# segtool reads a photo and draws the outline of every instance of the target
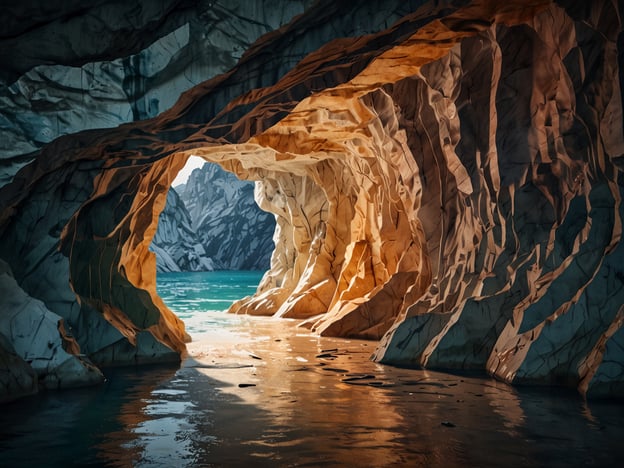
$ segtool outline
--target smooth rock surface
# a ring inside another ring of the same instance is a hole
[[[234,304],[232,312],[299,318],[318,333],[381,340],[373,358],[391,364],[486,371],[507,382],[576,386],[584,395],[622,396],[623,369],[622,322],[624,249],[621,245],[624,141],[622,120],[623,47],[620,3],[606,0],[582,4],[544,1],[527,2],[317,2],[280,30],[261,37],[228,72],[193,87],[169,110],[149,120],[60,138],[18,161],[34,160],[0,190],[0,254],[12,267],[20,287],[69,322],[84,353],[115,362],[118,355],[108,346],[117,343],[120,361],[171,358],[184,351],[185,327],[158,298],[155,288],[156,260],[149,250],[171,181],[190,155],[198,155],[247,180],[256,181],[255,198],[261,208],[276,215],[272,263],[255,296]]]

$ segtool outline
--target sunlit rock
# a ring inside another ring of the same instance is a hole
[[[169,110],[149,120],[57,139],[21,162],[33,158],[0,193],[0,256],[10,264],[21,288],[66,320],[83,352],[99,363],[159,361],[183,354],[186,337],[182,323],[164,305],[155,291],[156,260],[149,248],[173,178],[191,154],[216,163],[242,179],[255,181],[255,201],[277,219],[271,265],[255,296],[233,304],[232,312],[298,318],[318,333],[380,340],[373,359],[397,365],[483,370],[507,382],[571,385],[590,396],[621,395],[624,378],[622,339],[624,275],[622,235],[622,27],[616,3],[607,0],[571,5],[543,2],[474,2],[463,5],[440,2],[318,2],[278,31],[261,37],[229,71],[191,89]]]

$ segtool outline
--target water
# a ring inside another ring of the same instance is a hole
[[[263,271],[214,271],[210,272],[191,272],[157,273],[157,291],[166,304],[184,321],[194,318],[199,311],[222,311],[227,310],[233,301],[254,294],[259,283],[264,273]],[[188,332],[193,334],[193,329]]]
[[[188,323],[194,342],[189,345],[190,357],[180,366],[105,370],[109,381],[99,387],[43,394],[4,406],[0,415],[0,466],[109,466],[118,467],[297,466],[516,467],[619,466],[624,455],[624,405],[605,402],[586,403],[571,390],[515,388],[478,375],[459,375],[384,367],[368,360],[375,343],[317,337],[298,327],[295,321],[228,315],[216,309],[217,300],[228,306],[233,288],[246,295],[252,292],[259,275],[241,273],[238,278],[218,274],[160,275],[159,290],[171,307]],[[218,292],[206,296],[208,289]]]

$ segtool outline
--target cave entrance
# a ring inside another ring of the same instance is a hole
[[[261,210],[254,200],[254,182],[239,180],[235,175],[197,156],[191,156],[174,181],[168,193],[165,207],[159,216],[158,227],[150,247],[157,257],[157,292],[169,309],[185,322],[187,331],[192,335],[200,331],[204,313],[225,312],[234,301],[254,294],[265,272],[269,269],[271,256],[274,249],[273,236],[275,229],[275,215]]]

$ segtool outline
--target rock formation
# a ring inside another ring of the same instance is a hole
[[[31,154],[8,154],[0,199],[0,257],[10,265],[20,288],[70,325],[80,351],[96,363],[152,362],[178,358],[187,339],[183,325],[155,294],[155,259],[149,248],[172,179],[190,155],[198,155],[247,180],[254,180],[256,202],[277,217],[271,266],[254,297],[235,304],[231,311],[299,318],[319,333],[380,340],[374,358],[389,364],[457,369],[481,369],[509,383],[568,384],[591,396],[624,395],[624,247],[621,242],[623,129],[622,11],[617,1],[576,2],[416,1],[342,2],[317,1],[284,26],[259,38],[228,71],[186,91],[171,109],[145,121],[139,111],[132,122],[109,130],[91,130],[56,139]],[[62,50],[45,58],[54,63],[88,63],[95,53],[76,49],[71,57]],[[22,34],[18,30],[0,47],[5,57]],[[114,50],[99,51],[98,60],[112,58]],[[32,161],[13,176],[14,168]],[[32,131],[22,138],[34,142]]]
[[[254,183],[237,179],[232,173],[224,171],[217,164],[206,164],[191,173],[187,183],[169,190],[165,208],[160,215],[157,229],[150,248],[157,256],[157,271],[197,271],[228,270],[269,270],[270,259],[274,246],[272,238],[275,227],[274,216],[259,209],[254,199]]]
[[[54,389],[101,383],[104,379],[100,371],[85,357],[80,355],[78,345],[65,328],[62,318],[46,309],[43,303],[30,297],[17,285],[7,264],[0,260],[0,336],[0,361],[4,364],[0,373],[0,402],[15,395],[19,396],[34,393],[40,388]]]
[[[32,0],[27,2],[11,2],[0,10],[0,64],[0,151],[5,166],[0,173],[0,184],[7,183],[17,170],[33,158],[31,153],[60,136],[87,129],[115,127],[123,123],[153,117],[172,106],[181,93],[209,78],[229,70],[258,37],[283,25],[302,12],[311,0],[291,0],[271,9],[272,0],[246,1],[135,0],[131,2],[103,2],[95,0]]]
[[[254,183],[237,179],[232,173],[224,171],[217,164],[207,164],[193,171],[184,187],[180,188],[180,196],[189,212],[193,229],[206,253],[213,261],[216,269],[233,270],[268,270],[270,266],[270,259],[274,246],[272,238],[275,227],[274,215],[260,210],[254,199]]]
[[[192,226],[192,221],[184,203],[173,186],[168,192],[165,207],[159,216],[158,227],[149,249],[156,254],[157,264],[157,271],[165,272],[188,271],[213,271],[215,267],[214,261],[208,256]]]

